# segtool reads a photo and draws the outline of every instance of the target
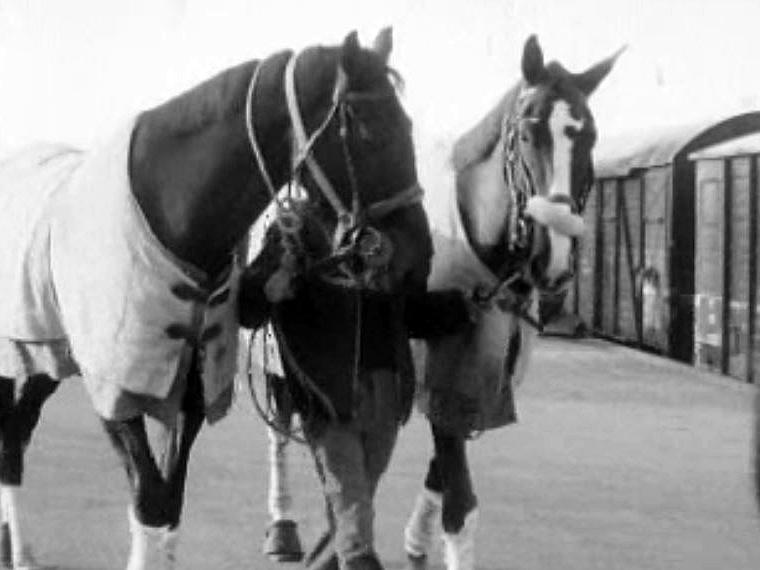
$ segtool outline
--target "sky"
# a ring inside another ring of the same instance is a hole
[[[283,48],[297,48],[316,43],[336,44],[353,28],[367,44],[382,26],[393,25],[395,42],[391,62],[406,78],[405,104],[415,122],[417,137],[426,140],[453,135],[471,126],[518,78],[522,46],[529,34],[537,33],[547,60],[557,59],[572,71],[580,72],[627,44],[628,48],[611,74],[592,97],[591,104],[601,137],[626,131],[720,116],[760,107],[760,41],[756,32],[760,16],[760,0],[351,0],[0,0],[0,151],[38,140],[62,141],[85,147],[123,120],[145,108],[155,105],[225,68],[249,59],[261,58]]]

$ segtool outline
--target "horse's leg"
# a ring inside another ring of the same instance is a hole
[[[474,491],[466,454],[466,441],[463,436],[449,434],[432,426],[436,457],[438,464],[438,472],[441,476],[444,484],[442,498],[442,520],[445,559],[448,570],[474,570],[475,554],[475,535],[477,524],[477,501]]]
[[[143,415],[125,420],[102,420],[107,434],[125,468],[132,497],[128,515],[131,538],[131,544],[127,570],[145,570],[160,566],[162,562],[158,556],[169,525],[169,519],[166,508],[167,502],[166,484],[154,458],[149,441]]]
[[[179,528],[182,512],[189,459],[192,446],[202,426],[205,416],[205,405],[202,382],[197,366],[192,364],[187,380],[187,385],[176,425],[171,430],[159,422],[158,427],[160,437],[159,442],[161,453],[159,465],[163,479],[166,483],[167,499],[166,509],[168,527],[161,546],[164,568],[168,570],[175,568],[176,558],[176,550],[179,538]]]
[[[58,387],[59,383],[46,375],[41,374],[31,376],[17,389],[16,380],[0,376],[0,509],[3,524],[2,535],[5,540],[1,547],[7,565],[17,569],[31,569],[37,567],[28,546],[24,541],[20,522],[21,504],[20,498],[23,475],[23,466],[24,452],[31,439],[32,433],[39,421],[42,406]]]
[[[474,534],[477,516],[475,497],[466,457],[466,443],[464,437],[448,434],[431,424],[434,446],[434,455],[429,464],[423,490],[418,496],[406,526],[404,540],[410,566],[416,570],[427,568],[427,557],[433,545],[439,522],[442,523],[444,544],[448,568],[460,570],[474,567]]]
[[[195,407],[184,410],[179,419],[177,428],[166,432],[165,437],[166,442],[160,464],[163,477],[167,484],[167,504],[168,526],[162,545],[165,568],[167,570],[174,568],[176,557],[176,550],[179,538],[179,528],[184,500],[184,494],[191,448],[202,426],[204,415],[202,405],[200,409]]]
[[[293,412],[284,379],[278,376],[269,376],[266,381],[273,387],[275,402],[273,425],[267,428],[269,447],[269,479],[268,508],[270,519],[263,547],[264,554],[274,561],[283,562],[299,562],[303,557],[303,552],[297,528],[297,524],[291,514],[292,504],[292,496],[290,492],[287,451],[289,439],[285,433],[291,426]]]
[[[435,454],[430,461],[423,488],[416,498],[415,503],[404,530],[404,547],[412,568],[421,570],[427,567],[427,557],[433,546],[434,540],[440,526],[444,482],[439,465],[439,461]]]

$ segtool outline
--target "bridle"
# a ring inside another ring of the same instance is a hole
[[[389,262],[388,245],[382,234],[371,225],[399,209],[421,202],[423,191],[417,182],[389,198],[366,205],[362,204],[360,190],[350,149],[348,120],[352,104],[358,101],[373,101],[392,96],[392,93],[372,92],[353,92],[348,89],[348,78],[344,70],[338,66],[329,109],[319,125],[311,134],[307,133],[299,108],[295,85],[295,70],[299,54],[293,54],[287,64],[284,76],[286,102],[293,132],[293,143],[289,197],[284,199],[280,197],[269,175],[263,155],[255,135],[253,117],[253,95],[261,66],[257,65],[249,84],[246,100],[246,129],[256,163],[276,208],[275,221],[284,237],[283,246],[291,251],[299,246],[297,236],[302,227],[301,215],[292,205],[295,198],[292,189],[305,187],[300,183],[303,168],[308,168],[310,175],[338,220],[332,238],[332,250],[329,256],[314,263],[312,271],[340,267],[342,278],[337,278],[342,284],[357,287],[367,283],[366,277],[351,269],[351,261],[360,261],[359,266],[379,270],[380,266]],[[313,147],[337,116],[342,152],[351,191],[350,209],[346,206],[314,157]]]
[[[563,282],[550,288],[541,283],[537,283],[529,271],[534,237],[534,224],[526,210],[529,199],[538,195],[537,187],[526,160],[520,151],[518,142],[523,124],[537,124],[541,119],[525,115],[524,102],[529,92],[525,91],[517,97],[514,107],[505,112],[501,126],[501,134],[503,157],[502,177],[506,188],[510,195],[512,205],[507,220],[509,229],[506,239],[506,258],[500,267],[495,271],[496,283],[486,289],[475,290],[475,302],[487,304],[495,300],[500,307],[516,314],[540,330],[542,327],[530,313],[533,289],[537,289],[541,294],[555,294],[573,277],[571,272]],[[565,198],[573,213],[580,213],[592,186],[591,181],[577,199]]]
[[[280,198],[268,172],[261,149],[256,140],[253,117],[253,95],[262,64],[257,65],[249,84],[246,99],[246,130],[258,169],[276,206],[275,222],[280,230],[284,262],[302,253],[299,235],[303,226],[302,211],[295,202],[293,190],[305,188],[299,181],[305,167],[337,218],[331,242],[332,254],[311,264],[311,271],[339,269],[339,276],[320,274],[321,279],[354,290],[358,300],[354,336],[353,391],[357,395],[359,382],[362,326],[361,291],[369,285],[369,275],[385,270],[390,262],[389,241],[371,224],[399,210],[420,203],[424,192],[417,181],[389,198],[362,205],[359,185],[349,143],[349,115],[352,111],[352,104],[361,101],[374,101],[389,97],[392,93],[372,92],[353,92],[348,89],[348,78],[344,70],[338,66],[329,109],[319,125],[311,134],[307,133],[298,104],[295,86],[295,71],[298,54],[292,54],[287,64],[284,79],[287,108],[293,131],[293,145],[288,197]],[[350,210],[344,203],[316,160],[312,151],[316,143],[337,116],[342,152],[351,191]],[[275,317],[272,321],[282,358],[289,366],[297,381],[319,400],[331,417],[337,417],[329,399],[301,367]],[[249,384],[254,400],[258,404],[249,372]],[[358,271],[353,268],[358,258],[360,267],[370,269]],[[267,421],[266,415],[259,409],[262,416]]]

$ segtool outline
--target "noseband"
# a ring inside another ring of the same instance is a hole
[[[335,267],[352,258],[358,258],[363,266],[375,270],[390,261],[390,254],[387,250],[388,240],[370,224],[396,211],[420,202],[423,192],[418,182],[388,198],[363,206],[348,139],[348,120],[352,102],[379,100],[390,95],[382,93],[356,93],[348,90],[348,78],[344,70],[338,65],[332,96],[332,104],[319,126],[309,135],[306,130],[298,104],[295,86],[295,70],[298,54],[290,56],[285,70],[284,83],[288,112],[294,134],[290,184],[301,188],[300,179],[303,168],[307,167],[320,192],[335,214],[337,221],[332,241],[332,254],[316,263],[314,267]],[[303,225],[297,219],[300,214],[292,207],[293,195],[288,199],[280,198],[272,182],[254,132],[252,99],[261,64],[254,71],[248,90],[246,101],[246,127],[250,144],[259,170],[277,209],[276,221],[285,239],[283,246],[292,254],[297,242],[295,235]],[[352,204],[348,209],[313,155],[313,147],[330,124],[337,116],[342,152],[350,186]],[[365,280],[344,266],[349,285],[355,286]]]

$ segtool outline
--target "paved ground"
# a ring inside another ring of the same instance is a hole
[[[478,568],[482,570],[718,570],[757,570],[760,566],[760,527],[752,496],[750,451],[753,389],[741,383],[600,341],[543,339],[535,356],[533,374],[519,392],[520,425],[485,435],[470,446],[482,511]],[[87,570],[123,569],[128,545],[125,510],[127,496],[125,479],[77,380],[69,382],[49,404],[30,453],[27,480],[27,521],[40,558],[53,568]],[[192,459],[180,563],[183,570],[274,569],[259,553],[265,518],[266,469],[264,431],[247,398],[241,397],[231,418],[202,432]],[[400,541],[401,528],[422,478],[431,446],[424,423],[418,417],[404,430],[391,470],[382,483],[377,509],[378,547],[390,570],[403,569]],[[304,450],[295,448],[293,458],[304,539],[313,541],[321,521],[321,504],[310,462]]]

